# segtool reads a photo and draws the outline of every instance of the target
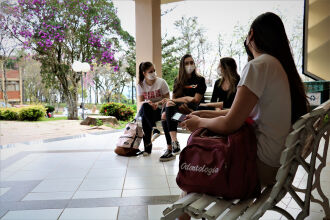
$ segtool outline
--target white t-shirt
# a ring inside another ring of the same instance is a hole
[[[163,95],[169,93],[169,89],[168,85],[164,79],[160,78],[157,77],[153,85],[149,86],[151,85],[146,84],[146,83],[145,79],[142,84],[144,86],[140,87],[142,86],[138,84],[137,87],[137,95],[139,96],[143,95],[144,96],[144,100],[149,100],[153,102],[156,102],[161,100]]]
[[[281,64],[275,57],[267,54],[263,54],[249,62],[243,69],[241,79],[237,86],[245,86],[259,98],[257,103],[250,115],[256,123],[256,133],[258,148],[257,152],[259,159],[269,166],[275,167],[279,167],[280,156],[284,148],[285,140],[291,129],[291,100],[289,84],[286,73]]]

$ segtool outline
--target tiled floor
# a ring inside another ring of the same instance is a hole
[[[7,219],[89,219],[143,219],[156,220],[162,216],[162,212],[168,205],[177,200],[181,190],[177,187],[175,179],[178,171],[178,159],[164,163],[157,161],[165,148],[165,139],[163,135],[155,141],[152,155],[148,157],[126,158],[115,155],[113,151],[118,137],[121,132],[98,135],[87,135],[81,138],[42,143],[26,144],[18,144],[10,148],[0,150],[0,171],[0,219]],[[294,214],[299,213],[299,206],[289,197],[285,197],[278,205]],[[323,172],[321,180],[324,192],[330,197],[330,161]],[[311,208],[311,216],[307,219],[321,219],[323,215],[321,207],[312,203]],[[306,181],[306,176],[303,170],[299,168],[295,184],[302,186]],[[267,212],[262,219],[281,219],[281,215],[274,212]],[[188,135],[179,134],[179,141],[183,147],[186,143]]]

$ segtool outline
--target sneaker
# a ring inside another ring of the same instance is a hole
[[[143,156],[149,156],[151,154],[152,150],[152,144],[150,144],[144,147]]]
[[[165,153],[161,156],[159,160],[160,162],[164,162],[172,160],[176,158],[172,153],[172,150],[168,149],[167,149]]]
[[[152,139],[151,137],[151,142],[155,141],[160,135],[161,135],[159,130],[158,129],[154,129],[153,132]]]
[[[181,152],[180,145],[178,141],[174,141],[176,142],[172,142],[172,144],[173,154],[176,155],[180,153]]]

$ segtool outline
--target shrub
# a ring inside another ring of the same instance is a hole
[[[0,111],[0,120],[18,120],[19,116],[18,111],[16,108],[1,108]]]
[[[47,105],[45,106],[47,114],[49,112],[50,113],[54,112],[55,108],[54,107],[50,105]]]
[[[45,107],[38,105],[34,106],[32,106],[24,107],[19,110],[19,119],[25,121],[23,120],[32,121],[36,121],[44,117],[46,113],[46,111]]]
[[[117,118],[117,120],[127,121],[132,119],[134,116],[134,110],[130,107],[124,104],[111,102],[109,103],[103,104],[100,110],[100,114],[108,116],[113,116]]]
[[[103,121],[99,119],[96,119],[96,126],[102,126],[103,125]]]

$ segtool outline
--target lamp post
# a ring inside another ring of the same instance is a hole
[[[84,120],[84,103],[83,86],[83,72],[85,77],[86,77],[86,73],[90,70],[90,65],[87,63],[86,62],[82,63],[78,61],[74,61],[74,63],[72,65],[72,69],[76,72],[80,72],[81,74],[81,79],[82,95],[82,105],[81,103],[82,111],[82,117]]]

